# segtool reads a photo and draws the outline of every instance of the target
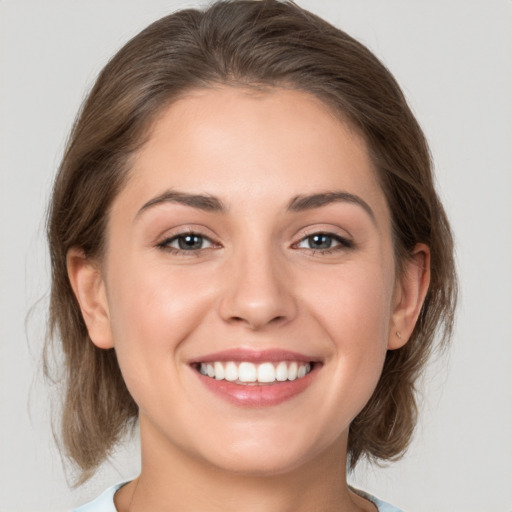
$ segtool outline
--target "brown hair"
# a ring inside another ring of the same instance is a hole
[[[358,129],[366,140],[391,211],[397,265],[399,269],[416,243],[426,243],[431,249],[431,284],[414,332],[404,347],[387,353],[383,372],[373,396],[351,425],[348,450],[351,468],[363,456],[387,461],[401,455],[408,445],[417,419],[414,387],[437,338],[446,343],[451,333],[456,294],[452,235],[442,206],[435,191],[427,142],[392,75],[366,47],[325,21],[290,2],[241,0],[215,3],[204,11],[186,9],[158,20],[126,44],[103,69],[76,120],[55,183],[48,219],[48,235],[52,266],[52,282],[49,327],[51,337],[60,339],[65,361],[65,397],[62,419],[62,438],[66,453],[82,470],[82,481],[89,477],[137,418],[137,408],[123,381],[114,350],[99,350],[90,340],[67,275],[66,254],[71,247],[80,247],[89,257],[100,257],[105,243],[105,232],[109,208],[129,173],[131,156],[144,142],[157,115],[171,102],[190,89],[222,84],[253,87],[270,86],[293,88],[313,94]]]

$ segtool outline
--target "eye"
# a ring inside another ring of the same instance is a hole
[[[158,247],[172,250],[182,252],[184,251],[189,252],[197,251],[211,247],[213,243],[210,239],[205,236],[195,233],[184,233],[168,238],[158,244]]]
[[[345,248],[350,248],[354,245],[350,241],[338,235],[327,233],[315,233],[304,238],[296,244],[297,248],[314,250],[315,251],[320,251],[331,252],[329,251]]]

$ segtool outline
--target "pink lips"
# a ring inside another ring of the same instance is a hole
[[[205,363],[217,361],[246,361],[255,363],[270,362],[277,362],[283,360],[289,360],[301,362],[319,362],[317,358],[294,352],[285,350],[265,350],[259,351],[248,349],[240,349],[242,348],[222,351],[196,358],[190,361],[190,364],[203,362]]]
[[[259,351],[247,349],[233,349],[206,355],[189,361],[200,381],[213,393],[234,405],[246,407],[264,407],[277,405],[302,393],[312,382],[315,378],[322,365],[317,358],[294,352],[283,350],[265,350]],[[199,363],[212,363],[217,361],[224,362],[232,361],[237,362],[250,362],[255,364],[267,362],[276,363],[282,361],[295,361],[299,363],[313,363],[313,367],[310,373],[301,378],[292,381],[276,382],[269,384],[250,383],[242,384],[225,380],[219,380],[200,374],[196,369]]]

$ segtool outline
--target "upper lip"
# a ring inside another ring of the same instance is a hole
[[[204,355],[190,360],[189,364],[206,363],[218,361],[250,362],[257,363],[286,361],[309,362],[320,362],[319,358],[292,351],[280,349],[270,349],[260,350],[241,348],[234,348]]]

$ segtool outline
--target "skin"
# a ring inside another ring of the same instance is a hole
[[[346,485],[345,467],[349,424],[370,398],[378,380],[387,350],[402,347],[411,333],[429,284],[429,248],[418,244],[402,275],[396,276],[389,210],[362,138],[346,124],[335,118],[319,100],[303,92],[278,89],[257,92],[239,88],[221,87],[191,92],[166,109],[155,123],[150,138],[136,156],[128,181],[113,203],[108,226],[106,253],[101,261],[88,260],[78,248],[68,254],[68,272],[93,341],[99,348],[115,348],[125,381],[140,410],[142,469],[140,477],[118,491],[115,499],[117,510],[258,512],[375,510],[375,506],[354,494]],[[310,385],[299,395],[271,407],[240,407],[212,393],[202,383],[189,361],[210,353],[239,347],[256,350],[281,349],[303,353],[322,362]],[[169,190],[215,197],[224,204],[224,211],[211,211],[159,198]],[[339,200],[313,208],[290,210],[290,202],[300,196],[343,191],[362,201]],[[203,236],[202,247],[180,252],[177,236],[192,232]],[[332,248],[312,248],[310,235],[324,233]]]

